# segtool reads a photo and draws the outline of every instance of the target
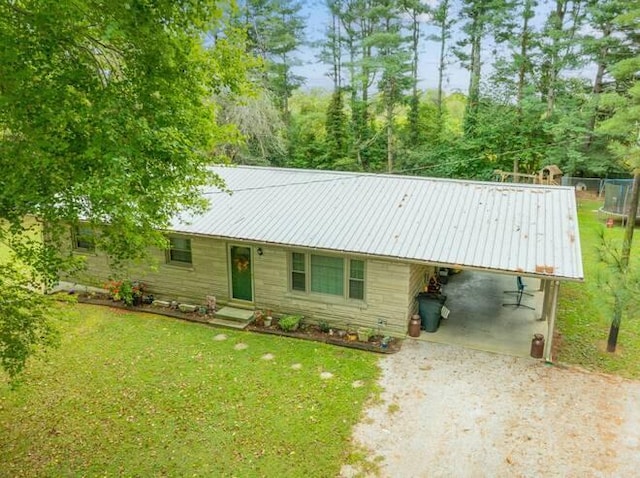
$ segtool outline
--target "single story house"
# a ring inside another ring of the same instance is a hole
[[[583,274],[574,188],[568,187],[485,182],[380,174],[221,165],[212,169],[225,180],[228,192],[213,188],[204,192],[211,206],[203,215],[177,217],[167,233],[172,248],[152,253],[158,261],[156,268],[137,269],[130,275],[147,283],[151,292],[159,298],[202,305],[207,295],[215,295],[219,303],[248,308],[271,309],[276,313],[298,313],[313,321],[325,321],[336,326],[383,326],[385,334],[404,337],[410,316],[417,311],[416,296],[439,267],[479,270],[541,279],[545,295],[543,315],[552,331],[560,281],[583,281]],[[87,273],[104,281],[109,275],[106,256],[88,249],[87,230],[75,233],[73,248],[87,256]]]

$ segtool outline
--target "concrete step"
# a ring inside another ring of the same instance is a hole
[[[215,317],[209,320],[208,322],[213,324],[235,328],[244,328],[254,319],[254,311],[252,310],[228,306],[225,306],[217,311]]]
[[[241,330],[246,328],[249,325],[250,321],[245,322],[241,322],[237,320],[231,320],[215,317],[217,318],[212,318],[206,321],[210,324],[218,326],[223,327]]]

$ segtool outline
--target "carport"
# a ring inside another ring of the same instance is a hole
[[[526,293],[532,295],[524,295],[521,302],[525,307],[506,305],[517,302],[514,295],[506,292],[516,290],[516,277],[508,275],[467,270],[450,276],[447,284],[443,286],[443,292],[447,297],[446,305],[450,310],[449,317],[442,321],[437,331],[433,333],[422,331],[419,339],[432,342],[459,345],[468,348],[517,356],[528,356],[530,352],[531,340],[534,334],[542,334],[546,339],[549,335],[549,322],[542,318],[544,291],[540,289],[541,280],[533,278],[523,278]]]
[[[436,268],[461,269],[462,273],[450,277],[442,292],[447,296],[446,307],[451,311],[448,319],[442,321],[438,332],[421,332],[421,339],[438,342],[460,344],[471,348],[527,356],[534,333],[542,333],[545,338],[544,359],[552,362],[553,333],[555,325],[560,284],[564,281],[583,281],[583,271],[574,188],[523,184],[486,184],[476,183],[470,188],[459,188],[450,195],[434,216],[427,216],[437,232],[432,243],[428,243],[423,255]],[[532,296],[525,296],[522,303],[534,308],[507,306],[502,304],[513,302],[513,297],[503,291],[516,290],[516,277],[521,277]]]

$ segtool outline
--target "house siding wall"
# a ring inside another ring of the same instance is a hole
[[[366,326],[386,335],[405,336],[409,311],[412,306],[416,279],[409,281],[413,266],[399,261],[356,257],[365,261],[365,301],[353,300],[335,296],[291,291],[289,287],[289,256],[292,249],[276,246],[252,245],[238,241],[230,242],[216,239],[191,236],[193,268],[166,265],[164,251],[152,251],[150,263],[156,266],[131,264],[127,268],[129,277],[146,282],[149,291],[156,298],[196,304],[204,303],[206,295],[214,295],[221,305],[229,302],[230,290],[227,263],[227,253],[229,245],[250,245],[252,249],[252,266],[254,286],[254,306],[263,310],[271,309],[276,316],[287,314],[301,314],[310,322],[325,321],[337,328],[342,328]],[[94,285],[102,285],[111,273],[106,255],[98,253],[77,253],[86,257],[87,267],[85,272],[75,277],[78,282]],[[259,246],[262,250],[262,255],[256,254]]]
[[[409,303],[409,317],[414,314],[418,314],[418,304],[415,298],[419,292],[423,291],[424,287],[431,276],[435,274],[436,268],[432,266],[425,266],[417,264],[411,264],[410,267],[408,305]]]
[[[326,321],[332,326],[342,328],[366,326],[387,335],[402,336],[406,333],[407,316],[409,304],[407,300],[408,295],[410,266],[406,263],[374,259],[365,259],[365,300],[361,301],[326,295],[293,291],[289,290],[289,259],[290,249],[275,247],[263,247],[263,256],[254,255],[255,306],[261,309],[270,309],[276,314],[285,314],[292,313],[305,315],[305,319],[313,322]]]
[[[224,242],[202,237],[191,236],[192,262],[192,267],[186,267],[167,264],[164,251],[158,250],[151,251],[149,260],[142,264],[131,263],[126,266],[123,273],[133,279],[143,281],[147,286],[149,293],[153,294],[155,298],[195,304],[204,304],[207,295],[213,295],[223,302],[229,299],[229,286],[227,274],[227,256],[226,247]],[[86,258],[87,270],[74,277],[80,282],[100,286],[113,274],[109,266],[107,255],[100,253],[75,253]]]

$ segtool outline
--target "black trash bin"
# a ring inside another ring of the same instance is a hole
[[[446,295],[425,292],[421,292],[416,298],[418,300],[419,310],[419,314],[421,318],[421,328],[427,332],[436,332],[439,326],[442,308],[446,300]]]

